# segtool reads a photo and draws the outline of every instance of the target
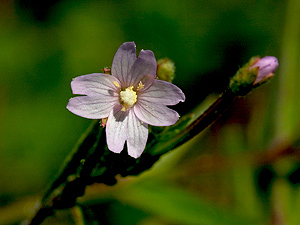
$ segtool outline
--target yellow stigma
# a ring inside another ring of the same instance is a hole
[[[120,94],[120,99],[123,106],[122,111],[125,111],[132,107],[136,102],[137,101],[137,97],[136,93],[133,89],[133,86],[131,86],[127,88],[126,87],[125,91],[121,91]]]

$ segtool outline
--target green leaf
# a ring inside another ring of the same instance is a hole
[[[246,145],[245,134],[241,126],[234,124],[232,125],[228,125],[222,129],[221,136],[222,149],[224,150],[225,154],[230,154],[232,161],[229,163],[232,167],[230,175],[231,177],[231,184],[233,187],[233,196],[236,208],[239,211],[241,211],[248,215],[258,218],[259,217],[264,216],[263,206],[259,200],[253,179],[253,173],[254,169],[251,162],[250,158],[236,156],[250,152]]]
[[[220,225],[225,224],[236,225],[245,224],[260,224],[258,223],[254,223],[248,218],[244,218],[239,215],[234,214],[229,211],[217,207],[212,204],[205,201],[198,196],[194,195],[191,193],[173,186],[158,182],[142,182],[127,186],[115,193],[115,197],[127,203],[144,210],[152,214],[172,223],[177,224],[195,225],[196,224],[214,225],[216,224]]]

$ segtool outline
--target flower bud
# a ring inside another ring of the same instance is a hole
[[[259,68],[257,76],[253,84],[255,85],[256,84],[261,83],[265,81],[269,78],[275,75],[273,74],[276,70],[278,66],[278,61],[276,57],[271,56],[267,56],[261,59],[260,59],[249,68],[251,69],[257,67]]]
[[[159,59],[157,62],[157,75],[158,79],[170,82],[174,79],[175,75],[175,65],[173,61],[167,58],[162,58],[164,59]]]
[[[250,91],[264,83],[268,80],[274,75],[273,72],[275,72],[278,66],[278,61],[276,57],[271,56],[267,56],[261,59],[256,56],[250,59],[248,63],[241,67],[237,72],[230,80],[229,89],[234,93],[238,95],[246,95]]]

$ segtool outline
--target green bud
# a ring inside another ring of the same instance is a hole
[[[261,58],[257,57],[252,57],[249,61],[249,62],[239,69],[235,75],[230,79],[230,82],[229,87],[233,93],[237,93],[238,94],[243,95],[247,93],[253,88],[253,84],[257,76],[259,71],[259,67],[250,67],[253,65]]]
[[[174,79],[175,75],[175,65],[173,61],[168,58],[162,58],[164,59],[159,59],[157,62],[157,75],[158,79],[170,82]]]

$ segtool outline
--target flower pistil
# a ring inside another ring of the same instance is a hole
[[[126,87],[125,91],[121,91],[120,94],[120,99],[121,103],[123,106],[122,111],[125,111],[132,107],[136,102],[137,100],[137,96],[136,91],[133,90],[133,86],[131,86],[127,88]]]

